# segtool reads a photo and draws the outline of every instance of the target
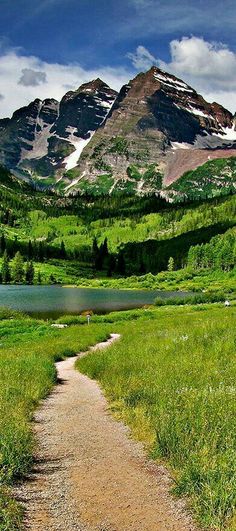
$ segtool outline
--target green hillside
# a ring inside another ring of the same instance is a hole
[[[14,258],[18,251],[23,258],[23,273],[20,278],[24,282],[27,265],[32,261],[34,269],[34,282],[91,285],[98,279],[101,284],[132,287],[138,282],[139,286],[153,288],[149,281],[146,286],[145,275],[151,273],[155,276],[161,272],[168,276],[169,260],[173,258],[173,274],[177,276],[179,271],[190,267],[188,254],[191,247],[204,245],[236,225],[236,196],[217,197],[210,200],[180,203],[169,203],[164,199],[154,196],[142,197],[123,195],[93,197],[85,196],[66,198],[50,193],[34,191],[27,185],[1,170],[0,199],[0,264],[2,264],[4,252],[8,254],[9,268],[13,271],[15,265]],[[137,275],[143,278],[134,282],[130,275]],[[230,264],[230,270],[234,271],[235,254]],[[158,281],[156,277],[152,286],[158,287]],[[222,271],[225,267],[219,264],[218,271]],[[160,287],[165,287],[165,282],[160,280]],[[199,269],[194,267],[199,280]],[[207,269],[212,270],[211,263]],[[11,282],[15,282],[12,274]]]
[[[229,157],[231,158],[226,158],[211,160],[200,166],[194,170],[186,172],[175,182],[170,185],[167,189],[171,196],[176,197],[175,195],[177,192],[177,198],[186,197],[193,199],[202,199],[235,193],[236,187],[236,157]],[[173,190],[174,194],[170,194]]]

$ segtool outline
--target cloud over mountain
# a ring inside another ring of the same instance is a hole
[[[60,100],[65,92],[65,85],[71,89],[77,89],[81,84],[97,78],[101,78],[110,86],[117,90],[132,76],[132,72],[124,67],[101,67],[88,69],[81,67],[78,63],[64,64],[44,62],[35,56],[28,56],[19,49],[12,49],[12,48],[4,51],[0,57],[0,74],[1,92],[5,95],[4,99],[0,97],[0,117],[4,117],[11,116],[16,109],[26,105],[31,101],[37,98],[43,99],[48,98],[53,98]]]
[[[157,63],[157,59],[150,53],[148,49],[141,45],[139,45],[134,53],[128,53],[127,56],[131,61],[133,66],[137,69],[147,69],[149,68]]]
[[[170,42],[170,62],[165,62],[160,59],[156,59],[156,64],[163,70],[173,73],[182,78],[191,85],[209,101],[217,101],[233,112],[236,112],[236,54],[225,45],[221,43],[210,42],[195,36],[190,37],[183,37],[180,39],[175,39]],[[149,66],[151,66],[154,57],[149,50],[139,45],[134,53],[129,53],[128,56],[137,69],[141,69],[142,57],[144,58],[143,64],[150,59]]]

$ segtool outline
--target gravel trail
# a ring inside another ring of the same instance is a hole
[[[33,531],[197,531],[185,509],[183,501],[173,499],[169,492],[171,485],[171,480],[166,470],[147,459],[141,445],[131,440],[128,429],[121,423],[113,419],[109,412],[107,403],[97,383],[91,380],[74,369],[76,357],[57,363],[58,383],[51,395],[44,401],[35,416],[35,430],[38,443],[38,450],[34,470],[22,485],[17,488],[16,496],[26,507],[25,528]],[[105,343],[100,343],[89,350],[104,349],[120,337],[116,334],[112,334],[110,339]]]

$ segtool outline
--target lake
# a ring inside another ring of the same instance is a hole
[[[100,289],[90,288],[81,288],[54,286],[29,286],[21,285],[17,286],[7,285],[0,285],[0,306],[2,306],[22,311],[35,317],[48,318],[55,318],[67,314],[79,314],[83,311],[92,309],[94,313],[105,313],[111,311],[138,308],[148,304],[153,304],[156,297],[159,296],[165,298],[176,295],[184,297],[187,293],[181,292],[147,291],[139,290]]]

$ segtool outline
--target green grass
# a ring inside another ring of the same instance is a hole
[[[194,170],[189,171],[185,173],[175,182],[170,185],[167,189],[169,191],[173,190],[186,197],[190,197],[193,199],[199,199],[209,197],[214,197],[227,194],[235,191],[236,181],[236,157],[231,157],[229,158],[223,158],[208,161]]]
[[[32,415],[40,400],[48,395],[56,381],[55,361],[80,351],[86,350],[88,346],[106,338],[108,334],[106,325],[94,325],[90,327],[77,327],[73,326],[68,329],[56,330],[50,327],[50,323],[35,320],[22,316],[16,312],[5,310],[0,312],[0,451],[0,531],[7,531],[20,530],[22,510],[10,496],[9,489],[13,482],[24,475],[30,468],[32,464],[32,456],[35,444],[31,428]]]
[[[235,381],[236,373],[235,350],[236,334],[235,329],[236,307],[227,308],[210,305],[210,306],[177,308],[165,307],[157,310],[156,319],[149,320],[141,318],[135,322],[120,323],[113,327],[113,332],[122,332],[122,339],[108,350],[95,353],[78,361],[78,368],[91,377],[99,380],[106,393],[117,416],[129,424],[134,436],[145,443],[153,458],[163,462],[171,469],[175,480],[175,493],[182,496],[187,496],[198,520],[205,528],[221,529],[225,526],[233,530],[235,525],[234,514],[236,502],[236,418]]]
[[[195,271],[190,268],[171,272],[165,271],[155,275],[151,273],[138,276],[134,275],[126,278],[85,278],[81,277],[77,282],[78,286],[83,287],[125,289],[135,289],[164,290],[177,291],[181,290],[186,291],[202,291],[213,292],[222,291],[226,294],[231,293],[236,293],[236,272],[235,268],[230,272],[202,270]]]

